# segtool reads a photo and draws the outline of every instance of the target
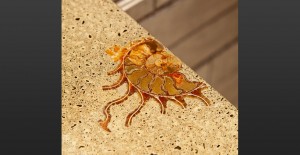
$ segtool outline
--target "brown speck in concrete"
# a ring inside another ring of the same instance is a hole
[[[90,36],[89,34],[89,38],[92,38],[91,34]]]
[[[179,146],[177,146],[173,149],[176,149],[181,150],[181,147]]]
[[[121,36],[120,32],[119,34],[118,32],[118,36]]]
[[[82,105],[77,105],[78,107],[82,107]]]
[[[84,22],[86,21],[82,21],[82,24],[86,23]]]
[[[127,32],[126,28],[124,31],[123,29],[123,33],[126,32]]]
[[[80,18],[75,18],[75,20],[80,20]]]
[[[81,149],[79,148],[84,148],[84,146],[80,146],[77,148]]]
[[[73,124],[75,125],[71,126],[71,128],[73,128],[78,124]]]

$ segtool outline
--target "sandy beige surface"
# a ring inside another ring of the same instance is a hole
[[[183,109],[171,101],[167,102],[167,110],[166,114],[161,114],[159,106],[157,102],[151,99],[134,119],[130,127],[125,127],[125,119],[128,114],[138,106],[140,98],[136,93],[131,96],[122,104],[111,107],[112,120],[108,127],[110,128],[112,132],[107,132],[100,127],[98,120],[104,118],[103,109],[106,103],[123,95],[127,89],[125,84],[114,90],[103,91],[101,86],[111,84],[119,78],[119,74],[109,77],[106,73],[111,70],[117,65],[111,59],[104,51],[115,44],[124,45],[131,41],[136,40],[142,37],[149,37],[150,34],[116,6],[111,0],[63,0],[62,7],[62,154],[67,155],[122,154],[228,154],[238,154],[238,112],[236,108],[211,87],[204,91],[204,95],[208,97],[212,102],[211,106],[207,107],[201,100],[192,98],[186,98],[187,108]],[[185,64],[182,72],[192,80],[205,81],[188,67]]]

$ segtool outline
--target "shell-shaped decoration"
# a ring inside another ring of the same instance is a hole
[[[207,87],[204,83],[195,81],[189,81],[180,71],[182,68],[182,64],[180,60],[164,48],[164,46],[157,41],[151,38],[143,38],[143,39],[130,43],[127,47],[121,47],[116,45],[112,48],[106,50],[106,53],[111,56],[114,60],[120,62],[118,66],[112,71],[107,73],[110,75],[117,73],[121,73],[120,79],[115,83],[109,86],[103,86],[103,90],[115,89],[125,82],[128,83],[128,88],[126,94],[122,97],[108,103],[104,108],[105,119],[99,121],[102,128],[110,132],[108,125],[111,119],[110,109],[112,105],[120,104],[124,101],[131,95],[136,92],[140,95],[141,101],[139,106],[127,116],[125,126],[129,126],[132,122],[132,118],[138,114],[145,104],[148,99],[153,98],[160,104],[161,113],[165,114],[166,110],[166,103],[169,99],[173,101],[183,108],[187,105],[184,100],[184,97],[189,96],[196,97],[203,101],[207,106],[210,105],[210,101],[202,94],[202,90],[206,89]]]

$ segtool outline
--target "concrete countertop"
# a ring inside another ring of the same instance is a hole
[[[201,100],[192,98],[186,98],[187,108],[183,109],[170,101],[167,102],[166,114],[161,114],[159,106],[155,100],[149,100],[139,114],[134,119],[131,126],[127,127],[124,125],[126,116],[139,105],[140,99],[137,93],[133,94],[122,104],[113,106],[110,111],[112,115],[112,119],[109,126],[112,132],[108,132],[102,129],[97,120],[104,119],[103,108],[110,101],[123,95],[126,90],[126,84],[114,90],[102,90],[102,86],[114,83],[119,78],[119,74],[110,76],[106,73],[117,66],[104,51],[116,44],[121,45],[125,45],[132,41],[137,40],[143,37],[150,37],[150,34],[119,8],[111,0],[63,0],[62,3],[62,154],[66,155],[71,154],[89,155],[100,154],[231,154],[229,155],[238,154],[238,110],[221,95],[192,70],[184,64],[182,72],[190,79],[204,82],[210,87],[202,93],[212,101],[212,106],[205,106]]]

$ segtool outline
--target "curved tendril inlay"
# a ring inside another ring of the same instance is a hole
[[[208,106],[210,105],[210,100],[202,94],[202,91],[208,87],[204,83],[188,80],[185,75],[179,72],[182,68],[181,61],[169,52],[157,41],[151,38],[143,38],[143,39],[130,43],[129,45],[123,48],[117,45],[106,51],[106,53],[112,57],[114,61],[120,61],[119,65],[113,70],[107,73],[110,75],[121,73],[120,79],[115,84],[103,86],[103,90],[107,90],[114,89],[120,86],[124,83],[128,83],[128,89],[124,96],[110,102],[105,106],[103,112],[105,116],[105,120],[99,120],[101,127],[106,131],[110,132],[108,125],[111,119],[110,110],[111,106],[123,103],[126,99],[134,93],[137,92],[141,99],[139,106],[126,117],[125,126],[130,126],[134,117],[140,112],[148,100],[152,98],[159,103],[162,115],[166,113],[167,103],[169,99],[183,108],[188,106],[183,97],[189,96],[198,98]]]

